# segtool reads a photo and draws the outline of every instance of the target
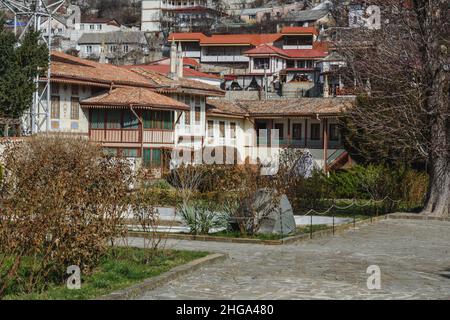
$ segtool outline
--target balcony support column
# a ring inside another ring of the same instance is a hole
[[[325,174],[327,174],[328,170],[327,166],[328,154],[328,131],[327,129],[328,125],[328,121],[327,119],[323,119],[322,124],[323,122],[323,144],[324,160],[324,164],[323,169]]]

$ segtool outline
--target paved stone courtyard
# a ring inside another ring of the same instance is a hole
[[[145,294],[139,299],[450,299],[450,222],[407,220],[393,220],[389,219],[335,236],[288,245],[276,246],[168,240],[166,246],[172,248],[227,253],[230,258],[226,261],[210,265]],[[366,269],[369,265],[378,265],[381,270],[381,290],[368,290]],[[130,244],[140,245],[141,239],[130,239]]]

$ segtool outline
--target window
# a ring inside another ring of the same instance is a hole
[[[231,139],[235,139],[236,137],[236,123],[232,122],[230,124],[230,135]]]
[[[196,125],[200,125],[201,121],[201,108],[199,106],[195,106],[195,121]]]
[[[332,141],[338,141],[339,139],[339,129],[338,124],[330,124],[329,127],[329,139]]]
[[[130,52],[129,51],[129,46],[128,45],[124,45],[123,47],[123,51],[126,53]]]
[[[80,24],[80,30],[84,30],[84,24]]]
[[[225,122],[221,121],[219,123],[220,138],[225,138]]]
[[[160,149],[144,149],[144,154],[143,161],[145,166],[154,167],[160,167],[162,163],[162,150]]]
[[[146,111],[143,113],[143,117],[144,129],[158,129],[173,130],[173,113],[170,111]]]
[[[214,137],[214,121],[210,120],[208,122],[208,137]]]
[[[108,156],[117,156],[118,153],[118,149],[116,148],[103,148],[103,153]]]
[[[78,96],[79,94],[79,87],[76,85],[72,85],[71,88],[72,92],[72,96]]]
[[[57,84],[52,84],[51,87],[51,93],[54,95],[58,95],[59,93],[59,85]]]
[[[105,123],[104,125],[105,119],[105,111],[100,109],[93,109],[90,111],[91,117],[91,128],[94,129],[104,129],[105,127]]]
[[[201,101],[199,96],[195,97],[195,121],[196,125],[200,125],[201,121]]]
[[[276,131],[277,129],[278,131],[280,140],[281,139],[285,138],[284,137],[284,124],[282,123],[275,123],[274,127]]]
[[[91,24],[90,26],[90,30],[95,30],[95,25]]]
[[[87,45],[86,48],[86,53],[92,53],[93,52],[93,48],[92,45]]]
[[[123,129],[138,129],[139,124],[139,120],[138,119],[131,110],[124,110],[123,119]]]
[[[128,158],[137,158],[139,155],[139,150],[135,148],[123,148],[121,152],[122,156]]]
[[[320,124],[316,123],[315,124],[311,124],[311,135],[310,139],[313,140],[320,140]]]
[[[269,69],[269,65],[270,61],[269,58],[254,58],[254,69],[258,69],[260,70],[265,69]]]
[[[190,111],[185,111],[185,125],[189,125],[190,123]]]
[[[51,99],[51,118],[54,119],[59,119],[60,117],[60,100],[59,96],[53,96]]]
[[[102,30],[102,25],[100,24],[97,25],[97,30]]]
[[[71,119],[74,120],[79,120],[79,113],[80,107],[79,98],[77,97],[72,97],[71,100]]]
[[[302,138],[302,124],[300,123],[294,123],[293,126],[293,139],[296,140],[301,140]]]
[[[109,129],[120,129],[121,127],[121,110],[111,110],[107,112],[107,124],[106,128]]]
[[[295,68],[295,60],[287,60],[286,65],[287,68]]]

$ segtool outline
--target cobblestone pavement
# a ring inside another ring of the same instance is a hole
[[[227,253],[231,257],[226,261],[207,266],[199,270],[144,294],[140,299],[450,299],[450,222],[406,220],[385,220],[336,236],[313,240],[290,245],[276,246],[169,240],[166,247]],[[381,270],[381,290],[368,290],[366,269],[369,265],[378,265]],[[130,239],[130,244],[141,245],[141,239]]]

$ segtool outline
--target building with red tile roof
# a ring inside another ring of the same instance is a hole
[[[283,27],[279,33],[269,34],[216,34],[208,36],[201,33],[174,33],[169,36],[169,43],[179,43],[182,47],[184,56],[197,59],[203,65],[210,65],[227,68],[228,72],[224,74],[226,90],[272,90],[277,91],[272,83],[301,83],[302,89],[308,91],[314,87],[320,75],[316,67],[316,63],[328,55],[328,44],[318,41],[318,30],[313,27]],[[314,89],[314,95],[321,91]]]

